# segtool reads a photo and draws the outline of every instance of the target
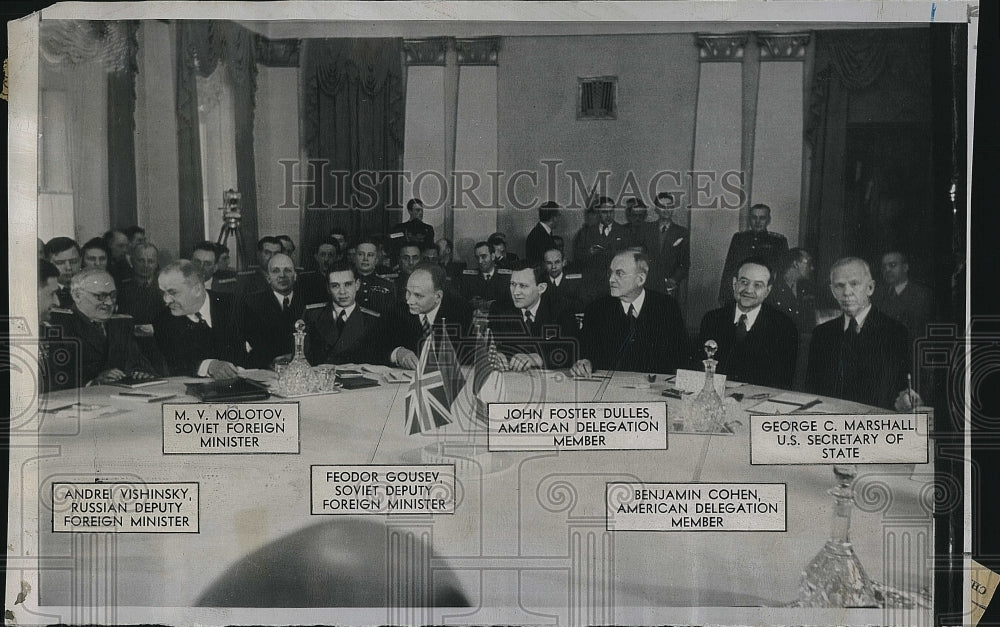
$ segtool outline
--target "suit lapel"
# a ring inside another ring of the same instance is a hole
[[[353,347],[360,339],[363,335],[364,324],[363,315],[357,306],[346,320],[343,332],[337,340],[335,346],[341,350]],[[334,333],[336,336],[336,329],[334,324]]]
[[[74,315],[77,319],[80,329],[80,339],[85,345],[85,350],[90,351],[94,354],[99,354],[104,355],[107,344],[107,340],[99,331],[95,323],[91,322],[88,318],[78,311],[74,311]],[[105,322],[105,332],[110,334],[110,320]]]

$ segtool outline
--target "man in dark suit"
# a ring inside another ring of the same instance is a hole
[[[60,272],[59,280],[60,288],[57,293],[60,303],[60,307],[68,309],[74,305],[70,291],[70,280],[81,270],[81,255],[79,247],[75,240],[67,237],[56,237],[49,240],[45,245],[45,255],[47,260],[58,268]]]
[[[626,251],[616,254],[611,261],[608,281],[609,295],[597,299],[586,308],[580,338],[582,358],[573,365],[571,372],[576,377],[589,377],[595,369],[629,371],[651,373],[670,373],[688,363],[688,344],[685,326],[678,306],[671,297],[644,287],[648,273],[648,263],[644,254],[634,251]]]
[[[359,287],[354,266],[342,261],[327,272],[330,302],[307,305],[304,317],[307,335],[305,349],[306,358],[312,365],[355,363],[388,364],[389,342],[389,330],[382,315],[377,312],[357,305],[356,298]]]
[[[690,266],[690,237],[687,229],[672,222],[677,203],[675,196],[669,192],[661,192],[654,202],[656,212],[659,218],[657,222],[643,224],[640,230],[637,244],[643,247],[650,260],[650,276],[647,284],[648,288],[667,293],[676,296],[681,283],[687,278]]]
[[[510,268],[496,268],[494,254],[494,246],[487,242],[480,241],[475,244],[474,249],[478,270],[463,270],[463,280],[462,297],[471,304],[474,309],[488,310],[491,302],[499,302],[505,306],[511,304],[509,286]]]
[[[71,290],[74,306],[68,311],[60,310],[51,314],[51,326],[62,328],[62,338],[75,340],[79,346],[79,370],[71,378],[75,385],[92,385],[109,384],[129,376],[141,379],[155,377],[155,369],[141,352],[133,334],[133,323],[130,316],[114,313],[117,291],[111,275],[102,269],[86,269],[75,275],[71,283]]]
[[[585,298],[583,275],[579,273],[566,273],[562,250],[552,247],[543,252],[543,264],[547,274],[547,294],[564,301],[569,309],[574,313],[580,313],[588,302]]]
[[[158,280],[167,308],[154,323],[156,340],[172,374],[186,376],[210,376],[215,379],[227,379],[238,376],[237,367],[245,364],[246,355],[240,328],[240,321],[232,295],[206,291],[196,266],[186,260],[179,260],[167,265],[160,273]]]
[[[275,358],[292,354],[294,350],[294,323],[302,317],[306,303],[301,290],[296,289],[296,273],[293,260],[285,253],[277,253],[268,260],[268,289],[245,295],[241,304],[243,338],[250,348],[246,363],[253,368],[270,368]]]
[[[398,327],[392,343],[395,347],[388,356],[391,364],[410,369],[416,369],[419,352],[429,337],[439,337],[442,332],[447,333],[460,360],[463,358],[470,334],[472,319],[472,309],[464,302],[449,296],[445,289],[446,275],[443,268],[435,264],[420,264],[411,275],[406,286],[406,302],[409,312]]]
[[[771,219],[771,210],[767,204],[754,204],[749,211],[749,231],[738,232],[733,235],[729,246],[719,290],[719,303],[724,305],[732,301],[731,281],[742,261],[751,257],[761,257],[773,268],[778,267],[788,250],[787,240],[783,234],[769,232],[767,228]]]
[[[539,221],[528,234],[525,245],[526,259],[530,265],[542,264],[544,252],[553,246],[553,230],[560,217],[560,210],[558,204],[553,201],[547,201],[538,210]]]
[[[417,244],[419,246],[425,243],[434,243],[434,228],[423,221],[424,207],[422,201],[416,197],[407,202],[407,210],[410,220],[394,225],[390,231],[390,237],[398,246],[404,242]]]
[[[520,261],[512,270],[510,285],[513,307],[494,305],[489,314],[489,326],[497,343],[498,350],[511,370],[518,371],[534,368],[566,369],[575,363],[577,354],[577,324],[572,312],[563,301],[547,293],[547,273],[542,265],[531,266]]]
[[[715,340],[719,348],[714,358],[719,362],[715,371],[737,381],[771,387],[790,388],[794,378],[798,346],[798,334],[794,322],[786,316],[764,303],[772,287],[773,280],[770,270],[761,259],[752,258],[741,264],[733,284],[735,303],[706,313],[701,322],[699,347],[709,340]]]
[[[810,344],[806,383],[807,390],[813,393],[840,398],[883,408],[906,408],[910,394],[906,387],[909,358],[906,328],[870,305],[870,299],[875,287],[867,262],[858,258],[845,258],[833,263],[830,274],[830,288],[843,314],[815,328]]]
[[[297,282],[296,289],[300,291],[304,302],[308,304],[325,303],[328,299],[328,295],[326,278],[330,269],[340,261],[341,257],[338,240],[330,238],[319,243],[313,258],[313,263],[310,269],[297,273]]]
[[[606,284],[608,267],[613,256],[632,245],[631,233],[629,228],[614,221],[614,202],[606,197],[600,197],[596,205],[600,220],[594,225],[584,227],[576,241],[573,261],[584,275],[588,294],[594,298],[603,293]]]
[[[873,303],[879,310],[905,326],[911,341],[925,336],[927,332],[926,326],[933,319],[935,307],[931,291],[925,286],[911,280],[909,276],[909,266],[907,257],[901,251],[890,251],[883,255],[881,261],[881,273],[884,282],[877,287],[872,299]]]

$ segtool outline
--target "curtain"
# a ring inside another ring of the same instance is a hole
[[[135,156],[135,108],[136,98],[135,87],[138,70],[137,55],[137,34],[138,26],[136,22],[128,22],[123,25],[125,41],[124,60],[122,67],[112,70],[108,76],[107,131],[109,210],[109,223],[114,228],[125,228],[138,222]]]
[[[72,236],[83,241],[106,230],[109,225],[127,225],[136,223],[134,131],[134,88],[130,88],[136,73],[136,23],[123,21],[44,20],[39,27],[40,134],[39,231],[46,238],[56,235]]]
[[[334,226],[344,229],[351,238],[363,234],[386,233],[389,227],[386,206],[399,207],[399,178],[374,176],[369,180],[359,179],[357,174],[399,171],[402,165],[404,110],[405,106],[401,39],[327,39],[309,40],[304,43],[302,60],[301,141],[306,157],[311,161],[319,160],[325,164],[326,176],[321,176],[319,166],[312,177],[317,180],[313,201],[302,198],[302,250],[312,251]],[[297,179],[308,178],[308,169],[303,166]]]
[[[907,177],[914,174],[927,180],[929,173],[899,172],[900,165],[876,154],[868,163],[855,159],[848,163],[851,154],[857,155],[859,137],[871,136],[894,128],[905,135],[929,122],[930,112],[926,29],[899,29],[891,31],[820,31],[815,33],[815,66],[805,123],[805,139],[812,151],[808,207],[804,245],[814,252],[819,272],[824,272],[835,260],[848,254],[866,254],[874,245],[889,246],[901,244],[873,240],[874,218],[886,218],[899,211],[899,202],[909,200]],[[875,97],[885,99],[885,105],[878,119],[870,119],[871,103]],[[875,216],[860,215],[871,211]]]
[[[182,255],[204,237],[203,187],[198,119],[197,76],[209,77],[220,63],[224,63],[227,79],[233,91],[235,110],[235,148],[237,172],[237,189],[242,195],[241,203],[242,215],[239,246],[247,253],[240,262],[245,267],[248,257],[252,259],[258,236],[258,214],[253,136],[257,66],[255,53],[256,37],[241,26],[227,22],[180,22],[177,27],[177,73],[176,114],[178,126],[178,142],[180,237],[180,248]]]

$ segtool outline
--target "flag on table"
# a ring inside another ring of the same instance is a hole
[[[406,423],[409,427],[409,434],[413,434],[447,425],[451,422],[451,404],[452,400],[449,396],[443,373],[437,364],[437,359],[431,357],[434,341],[428,341],[423,344],[417,366],[405,397],[405,409]]]
[[[502,372],[502,365],[490,329],[484,333],[478,333],[477,337],[472,377],[462,390],[461,407],[455,414],[460,417],[468,416],[470,420],[462,426],[471,431],[485,428],[488,424],[488,403],[505,401],[505,395]]]
[[[466,382],[462,374],[457,354],[447,332],[447,321],[442,318],[442,324],[435,327],[434,336],[434,346],[430,358],[441,373],[450,414],[453,410],[453,405]]]

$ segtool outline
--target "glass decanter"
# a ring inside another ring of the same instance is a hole
[[[277,384],[279,393],[285,396],[292,396],[305,394],[317,391],[320,385],[320,380],[304,356],[305,326],[304,320],[296,320],[294,335],[295,351],[292,359],[279,376]]]
[[[854,499],[853,485],[857,472],[854,466],[834,466],[833,470],[838,484],[828,492],[834,498],[834,511],[830,538],[819,552],[807,565],[802,575],[798,599],[793,605],[799,607],[880,607],[879,596],[875,586],[868,576],[855,552],[849,537],[851,512]]]
[[[726,414],[724,404],[715,387],[715,368],[718,362],[713,358],[719,347],[714,340],[705,341],[704,349],[707,357],[703,362],[705,369],[705,381],[702,390],[692,399],[687,415],[689,422],[687,426],[691,431],[715,433],[720,431],[725,421]]]

